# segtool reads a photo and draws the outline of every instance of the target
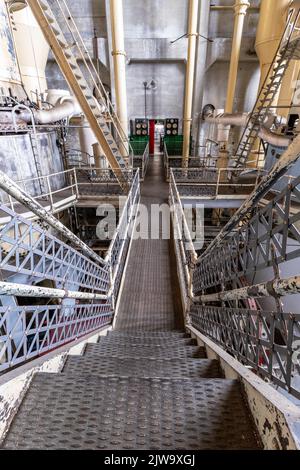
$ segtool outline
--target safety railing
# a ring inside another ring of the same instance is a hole
[[[192,168],[186,169],[176,168],[172,168],[171,171],[177,186],[177,188],[181,196],[189,197],[191,196],[212,199],[228,196],[235,197],[245,197],[249,195],[258,184],[264,171],[256,171],[252,175],[246,174],[244,170],[240,169],[220,168],[204,168]]]
[[[141,181],[144,181],[146,174],[149,162],[149,143],[145,145],[145,143],[141,141],[141,153],[137,152],[136,149],[136,144],[134,145],[135,155],[134,153],[133,164],[133,168],[135,169],[139,168]]]
[[[173,236],[177,261],[182,301],[184,308],[186,314],[189,311],[191,298],[192,286],[192,268],[197,259],[197,254],[195,250],[190,231],[187,222],[174,177],[173,173],[171,170],[170,181],[169,201],[172,211]]]
[[[39,225],[33,223],[10,210],[4,206],[0,206],[0,216],[4,219],[9,219],[8,223],[0,229],[0,269],[11,276],[12,274],[25,275],[38,282],[45,280],[50,280],[57,283],[58,286],[64,288],[76,287],[103,293],[107,293],[109,288],[109,270],[103,261],[103,266],[98,265],[44,229]]]
[[[75,169],[78,198],[84,198],[108,195],[122,195],[123,191],[119,185],[118,180],[116,176],[117,170],[81,166],[81,167]],[[134,175],[133,170],[123,170],[123,174],[130,185],[132,184]]]
[[[177,262],[182,296],[186,310],[187,324],[191,323],[197,329],[220,345],[237,359],[277,387],[286,390],[300,400],[300,312],[289,312],[285,306],[290,295],[300,295],[300,275],[284,279],[280,273],[281,265],[291,266],[291,261],[300,258],[300,177],[293,178],[278,172],[278,178],[289,183],[278,195],[273,190],[274,183],[269,185],[268,191],[263,192],[261,188],[269,178],[267,174],[248,200],[256,202],[251,205],[247,200],[236,216],[195,262],[195,253],[192,260],[184,250],[185,241],[189,236],[175,242]],[[181,200],[173,169],[171,173],[170,192],[172,202]],[[174,238],[182,223],[176,213],[173,218]],[[258,311],[258,304],[249,309],[249,301],[259,298],[264,309]],[[259,198],[254,198],[257,192],[263,195]],[[295,271],[296,265],[286,271]],[[184,219],[184,211],[180,211],[180,215]]]
[[[82,337],[102,327],[111,323],[113,316],[113,307],[111,301],[108,300],[101,303],[85,304],[78,304],[58,305],[30,306],[18,307],[14,306],[0,307],[0,372],[5,371],[36,357],[43,355],[59,347]]]
[[[20,188],[35,199],[42,203],[46,208],[52,212],[56,212],[58,210],[62,210],[62,205],[71,204],[78,198],[78,188],[76,178],[76,173],[75,169],[72,169],[64,171],[58,172],[43,176],[19,180],[16,182]],[[13,211],[19,211],[20,203],[16,201],[10,196],[2,193],[1,199],[3,204],[7,205]],[[45,190],[41,192],[41,188],[45,188]]]
[[[140,197],[140,188],[139,171],[134,176],[128,196],[123,196],[124,202],[118,225],[105,259],[94,254],[93,258],[98,259],[96,263],[52,235],[48,230],[21,217],[6,207],[0,208],[11,220],[0,231],[0,266],[2,277],[0,284],[0,297],[6,300],[0,310],[0,371],[5,371],[28,360],[50,351],[111,323],[114,316],[131,238],[131,228],[134,224]],[[16,299],[26,298],[26,306],[16,306]],[[51,281],[53,288],[45,287],[41,281]],[[80,247],[85,245],[67,234]],[[31,297],[34,305],[27,306]],[[90,249],[86,247],[83,251],[90,253]]]

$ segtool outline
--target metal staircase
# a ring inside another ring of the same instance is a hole
[[[243,133],[234,156],[233,157],[233,167],[241,167],[245,166],[253,150],[254,145],[258,138],[259,131],[269,115],[272,114],[272,107],[274,100],[280,89],[283,79],[291,61],[300,59],[300,40],[299,29],[297,25],[299,21],[300,14],[299,10],[290,10],[289,17],[285,30],[272,63],[270,69],[254,107]]]
[[[128,189],[128,186],[125,173],[122,171],[128,166],[128,160],[124,154],[119,148],[105,117],[102,110],[84,76],[73,52],[73,46],[79,49],[82,57],[85,57],[85,52],[81,49],[78,41],[69,44],[62,31],[53,13],[49,4],[46,0],[29,0],[28,3],[47,40],[62,71],[70,87],[78,101],[97,139],[105,154],[123,189]],[[62,15],[62,19],[67,18]]]
[[[3,444],[3,449],[14,449],[119,450],[147,450],[182,449],[186,450],[215,449],[259,449],[260,447],[239,380],[230,380],[223,378],[218,360],[208,360],[204,349],[183,332],[167,331],[129,336],[114,330],[95,344],[87,344],[83,356],[69,356],[61,372],[56,374],[38,373],[34,378]]]

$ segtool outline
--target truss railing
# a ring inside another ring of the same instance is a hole
[[[5,371],[38,356],[90,333],[112,322],[120,292],[120,288],[131,239],[131,228],[134,224],[140,197],[140,187],[139,172],[136,171],[128,196],[123,198],[124,203],[117,228],[105,258],[97,257],[99,265],[54,236],[46,229],[23,218],[3,205],[0,210],[11,219],[0,231],[0,264],[2,279],[0,291],[1,297],[5,296],[5,306],[0,307],[0,370]],[[16,297],[21,298],[33,298],[36,305],[20,307],[16,306]],[[54,288],[34,286],[42,281],[51,281]],[[21,284],[15,282],[15,276],[21,277]]]
[[[300,177],[294,178],[280,174],[288,184],[278,195],[272,191],[273,186],[258,199],[252,198],[254,202],[251,206],[246,201],[247,213],[241,211],[242,216],[236,217],[235,224],[229,224],[228,231],[223,231],[222,236],[217,238],[196,261],[194,249],[192,258],[185,252],[185,243],[189,236],[176,240],[176,234],[181,228],[184,211],[180,211],[180,218],[175,210],[173,226],[180,287],[186,312],[187,322],[220,345],[237,359],[268,380],[275,386],[286,390],[294,396],[300,399],[300,359],[298,354],[300,342],[300,313],[287,312],[282,301],[292,294],[300,294],[300,276],[281,280],[280,269],[282,265],[300,257]],[[247,309],[248,300],[262,297],[268,306],[273,305],[273,310]],[[173,170],[171,174],[170,199],[173,203],[180,200],[179,190]],[[266,283],[254,284],[263,278]],[[263,184],[268,179],[268,175],[262,180]]]
[[[101,303],[86,304],[30,306],[18,307],[12,306],[4,307],[0,307],[0,373],[36,357],[43,355],[61,346],[78,339],[111,323],[114,311],[110,299]]]
[[[210,168],[205,167],[201,168],[191,168],[187,169],[177,168],[172,168],[170,171],[175,181],[179,192],[181,196],[190,197],[199,197],[203,199],[233,198],[238,197],[245,198],[256,188],[264,172],[262,171],[257,171],[251,176],[243,175],[244,170],[232,168]]]

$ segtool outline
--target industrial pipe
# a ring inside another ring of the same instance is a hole
[[[283,135],[276,134],[265,127],[261,125],[258,135],[262,140],[274,146],[279,147],[287,147],[291,144],[291,139]]]
[[[32,113],[37,124],[48,124],[56,122],[78,114],[81,114],[82,112],[81,108],[75,98],[69,97],[71,98],[67,98],[63,101],[58,102],[53,108],[45,110],[32,109]],[[31,115],[26,111],[22,111],[19,115],[20,118],[27,123],[31,122]]]
[[[110,9],[112,38],[112,53],[114,65],[114,76],[117,113],[121,125],[120,134],[124,135],[123,146],[121,144],[121,151],[124,156],[128,155],[129,148],[127,139],[128,133],[127,97],[126,82],[126,56],[124,38],[123,3],[122,5],[122,0],[110,0]]]
[[[291,1],[289,0],[262,0],[261,3],[259,21],[257,31],[255,47],[260,63],[261,75],[259,89],[259,97],[263,86],[268,75],[270,68],[279,45],[286,26],[287,14]],[[277,99],[275,99],[274,106],[276,103]]]
[[[242,40],[244,21],[247,11],[250,6],[249,0],[237,0],[234,7],[235,13],[235,17],[233,38],[229,73],[228,82],[227,97],[225,111],[227,113],[232,113],[237,80],[238,69]]]
[[[61,235],[67,239],[86,255],[88,256],[101,265],[105,264],[104,260],[99,256],[64,225],[60,222],[50,213],[45,209],[33,198],[20,188],[17,184],[1,171],[0,172],[0,188],[23,205],[41,219],[51,226],[54,230],[58,231]]]
[[[298,135],[281,157],[271,171],[267,175],[263,177],[258,186],[240,208],[236,212],[227,224],[222,229],[217,236],[211,243],[203,254],[198,259],[197,263],[200,263],[203,259],[209,255],[213,248],[219,245],[227,235],[243,221],[244,221],[247,216],[250,215],[254,207],[256,207],[260,199],[265,196],[273,185],[300,157],[300,135]]]
[[[273,132],[267,128],[268,125],[272,126],[276,122],[282,118],[272,114],[267,117],[265,124],[261,126],[259,131],[258,136],[259,137],[266,142],[272,145],[282,147],[288,147],[292,141],[289,138],[282,135],[277,134]],[[234,114],[222,113],[215,116],[210,115],[204,118],[205,122],[221,125],[226,129],[226,125],[246,127],[251,113],[238,113]]]
[[[44,298],[61,299],[70,298],[68,299],[87,300],[107,300],[108,296],[102,294],[90,293],[75,291],[71,291],[63,289],[48,288],[44,287],[5,282],[1,281],[0,284],[0,295],[8,295],[22,297]]]
[[[300,294],[300,276],[295,276],[285,279],[277,279],[264,283],[259,284],[252,286],[248,286],[230,291],[225,291],[217,293],[204,295],[198,297],[194,297],[194,301],[203,303],[221,301],[232,301],[243,300],[251,298],[274,297],[276,298],[288,295]]]
[[[183,160],[182,164],[183,168],[187,168],[190,154],[190,139],[191,135],[192,113],[194,82],[196,55],[196,49],[198,18],[199,0],[189,0],[189,10],[188,33],[187,35],[188,39],[188,54],[186,70],[185,102],[184,109],[183,128]]]

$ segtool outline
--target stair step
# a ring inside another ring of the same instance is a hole
[[[240,384],[235,380],[213,379],[187,379],[181,380],[133,378],[117,378],[86,376],[82,377],[65,374],[54,374],[40,373],[35,376],[15,418],[3,445],[4,449],[59,449],[98,450],[181,449],[187,450],[214,449],[258,449],[258,445],[247,408],[244,402]]]
[[[110,336],[117,337],[138,338],[172,338],[186,338],[191,336],[183,331],[166,332],[164,331],[151,332],[147,333],[148,332],[138,332],[140,333],[130,332],[126,333],[122,331],[115,330],[109,331],[107,337],[112,337]]]
[[[217,360],[199,359],[191,359],[187,358],[181,359],[150,359],[142,357],[127,358],[123,358],[112,356],[101,356],[101,360],[96,356],[69,356],[63,370],[64,374],[84,376],[82,375],[109,376],[155,378],[161,378],[168,377],[173,379],[184,378],[221,378],[222,374]]]
[[[128,357],[165,358],[206,358],[205,348],[201,348],[196,346],[191,346],[179,347],[175,345],[157,348],[158,347],[144,346],[117,345],[116,343],[111,344],[100,343],[96,344],[87,344],[85,351],[85,355],[90,356],[90,355],[97,356],[101,361],[101,356],[106,355],[113,356]]]
[[[112,336],[110,337],[101,337],[100,344],[111,345],[116,345],[145,346],[166,347],[175,345],[179,347],[180,346],[197,346],[197,341],[191,338],[147,338],[146,336],[143,338],[133,338]]]

